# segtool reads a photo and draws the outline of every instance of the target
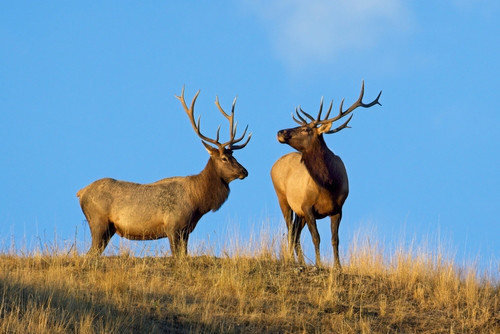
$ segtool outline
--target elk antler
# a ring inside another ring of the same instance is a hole
[[[230,130],[230,140],[222,144],[219,142],[220,124],[216,133],[216,138],[212,139],[203,135],[200,130],[200,115],[195,123],[194,116],[194,107],[195,103],[200,91],[198,90],[193,99],[190,108],[188,108],[184,98],[184,86],[182,89],[181,96],[175,96],[179,100],[184,108],[184,109],[190,120],[191,124],[193,128],[197,134],[201,139],[214,145],[216,145],[220,151],[226,147],[230,150],[235,150],[244,148],[248,143],[251,137],[251,133],[249,134],[247,139],[244,144],[240,145],[233,145],[239,142],[245,137],[248,127],[246,127],[242,136],[234,140],[236,134],[237,126],[237,121],[234,125],[234,111],[236,100],[235,98],[232,105],[231,115],[226,114],[220,105],[217,96],[215,103],[220,111],[229,122]]]
[[[300,106],[296,108],[296,114],[300,120],[297,120],[292,113],[293,120],[302,125],[306,125],[309,124],[313,126],[317,125],[322,124],[332,123],[344,117],[350,113],[354,110],[359,107],[369,108],[376,104],[381,105],[379,101],[382,91],[378,95],[375,100],[367,104],[363,103],[362,101],[364,94],[364,81],[363,79],[360,95],[357,101],[348,108],[347,110],[343,111],[343,107],[344,99],[342,99],[339,110],[339,114],[332,118],[328,118],[332,109],[333,101],[331,102],[324,120],[321,120],[321,116],[323,107],[323,97],[321,100],[319,111],[316,119],[304,111],[302,110]],[[327,134],[335,133],[347,127],[349,122],[352,118],[352,114],[342,125],[332,130],[325,132]],[[301,113],[311,121],[309,123],[299,114]]]
[[[248,124],[246,127],[241,137],[234,139],[237,129],[237,123],[238,122],[234,123],[234,111],[237,97],[234,98],[232,105],[231,111],[231,115],[228,115],[222,108],[219,103],[218,97],[216,96],[215,103],[219,110],[224,116],[225,118],[229,120],[230,134],[230,140],[222,145],[224,148],[227,144],[229,149],[234,150],[241,149],[245,147],[248,143],[250,139],[252,134],[250,133],[247,139],[244,144],[238,145],[233,145],[243,140],[245,136],[248,129]]]

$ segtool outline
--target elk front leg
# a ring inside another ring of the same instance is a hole
[[[179,250],[181,256],[187,256],[188,252],[187,253],[187,248],[189,236],[189,232],[187,230],[183,230],[181,233],[180,242],[181,240],[181,246],[180,244],[181,249]]]
[[[293,215],[294,213],[291,208],[288,204],[285,197],[278,195],[279,204],[287,227],[288,250],[288,255],[290,259],[294,259],[294,247],[295,243],[294,236],[294,226]]]
[[[293,223],[292,239],[293,245],[294,246],[298,261],[303,264],[305,262],[304,260],[304,256],[301,247],[300,240],[301,232],[305,224],[305,219],[295,214],[295,217]],[[292,245],[289,246],[292,247]]]
[[[178,254],[178,246],[179,244],[178,235],[179,234],[175,233],[174,234],[168,237],[169,242],[171,251],[173,257],[176,257]]]
[[[339,257],[339,241],[338,232],[340,223],[342,216],[342,211],[341,211],[335,215],[331,216],[331,220],[332,246],[334,255],[335,267],[339,269],[341,269],[341,267]]]
[[[303,208],[305,215],[305,219],[309,229],[315,249],[316,266],[321,266],[320,251],[320,237],[319,233],[317,229],[316,220],[313,215],[312,208],[305,209]]]
[[[170,246],[172,254],[175,257],[181,257],[187,255],[187,245],[189,233],[185,230],[181,230],[176,232],[170,237],[169,238]]]

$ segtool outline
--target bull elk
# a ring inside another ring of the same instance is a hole
[[[87,254],[92,255],[101,255],[112,236],[116,233],[120,236],[133,240],[153,240],[168,237],[172,255],[186,255],[188,238],[200,219],[206,212],[218,210],[227,199],[230,191],[229,183],[237,178],[244,179],[249,173],[233,156],[233,151],[244,148],[252,137],[250,133],[243,144],[235,145],[245,138],[248,126],[240,137],[236,139],[237,126],[234,121],[235,97],[230,116],[221,108],[217,97],[215,104],[224,117],[229,121],[230,139],[224,143],[219,142],[220,125],[213,140],[200,132],[200,117],[195,121],[194,108],[199,92],[197,92],[188,108],[184,100],[184,87],[180,96],[176,96],[180,101],[196,133],[201,139],[210,157],[205,167],[199,174],[183,177],[169,177],[147,185],[106,178],[98,180],[77,192],[82,210],[89,224],[92,240],[92,244]]]
[[[357,101],[344,111],[343,107],[344,99],[340,105],[340,111],[336,116],[329,118],[333,102],[329,106],[325,119],[321,119],[323,104],[322,98],[317,118],[314,118],[297,106],[296,113],[298,119],[292,114],[293,120],[298,123],[298,127],[278,131],[277,137],[279,142],[289,145],[298,151],[287,154],[276,161],[271,170],[271,177],[288,230],[288,243],[290,254],[293,258],[295,252],[299,261],[304,262],[300,241],[300,233],[307,222],[315,249],[316,265],[320,265],[320,237],[317,229],[316,220],[330,216],[331,221],[332,244],[336,268],[340,268],[340,264],[338,248],[339,243],[338,232],[339,226],[342,216],[342,207],[349,193],[348,179],[346,170],[341,158],[333,153],[326,144],[322,134],[331,134],[347,128],[353,114],[341,125],[335,129],[331,129],[334,122],[343,118],[359,107],[369,108],[379,103],[381,91],[376,99],[367,104],[362,102],[364,94],[364,81],[363,81],[360,95]]]

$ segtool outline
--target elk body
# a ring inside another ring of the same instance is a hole
[[[194,107],[199,91],[195,95],[189,109],[184,101],[184,88],[180,97],[176,96],[180,101],[191,122],[193,128],[209,153],[210,157],[205,167],[199,174],[185,177],[176,177],[166,178],[150,184],[141,184],[105,178],[96,181],[77,192],[82,210],[87,219],[91,231],[92,243],[88,255],[101,255],[112,236],[116,234],[131,240],[153,240],[168,237],[173,255],[187,254],[188,237],[204,214],[219,209],[229,196],[229,183],[236,178],[243,179],[248,175],[247,170],[232,156],[233,151],[245,147],[251,138],[251,133],[242,145],[234,145],[244,139],[248,126],[241,137],[235,139],[236,127],[234,123],[234,110],[236,98],[233,103],[231,115],[225,114],[216,97],[216,104],[221,113],[229,120],[230,141],[220,144],[218,127],[216,139],[209,138],[200,133],[200,117],[195,123],[194,114]]]
[[[310,231],[315,250],[316,264],[320,266],[320,237],[317,229],[316,220],[330,216],[331,222],[332,244],[334,256],[335,266],[340,268],[338,245],[339,245],[338,230],[342,215],[342,207],[349,193],[348,176],[344,165],[340,157],[334,154],[327,146],[322,135],[337,132],[347,127],[352,115],[341,125],[335,129],[331,129],[333,123],[349,114],[358,107],[368,108],[379,103],[380,93],[375,100],[367,104],[363,103],[364,86],[363,82],[359,99],[350,107],[343,112],[343,99],[340,105],[340,110],[337,116],[329,118],[332,107],[332,102],[327,112],[325,119],[321,119],[323,100],[321,100],[318,116],[314,118],[299,107],[296,110],[297,120],[292,114],[292,118],[301,126],[288,129],[280,130],[277,135],[278,141],[289,145],[298,151],[285,155],[276,161],[271,170],[271,177],[288,230],[288,236],[289,250],[293,258],[294,249],[300,263],[304,261],[300,240],[301,232],[306,223]]]

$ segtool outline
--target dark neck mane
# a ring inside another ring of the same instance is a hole
[[[334,153],[327,147],[322,135],[320,135],[317,142],[312,145],[307,151],[302,152],[302,159],[310,175],[317,184],[327,189],[331,189],[335,186],[333,183],[336,178],[335,175],[335,169],[333,171],[330,163],[331,159],[335,157]]]
[[[228,183],[223,180],[217,173],[213,160],[210,157],[205,168],[198,174],[192,176],[194,182],[192,186],[199,212],[203,214],[211,210],[214,211],[218,210],[227,199],[230,191]]]

